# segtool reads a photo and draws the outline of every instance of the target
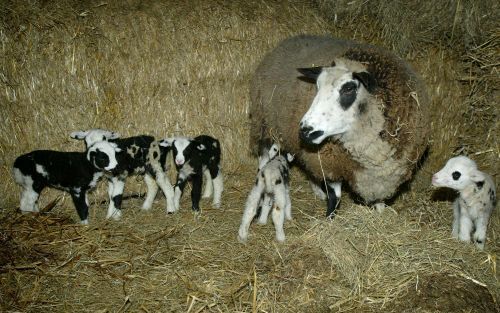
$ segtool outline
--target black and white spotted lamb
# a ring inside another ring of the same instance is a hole
[[[485,173],[478,170],[476,163],[472,160],[464,156],[459,156],[449,159],[444,168],[432,176],[432,184],[437,187],[447,187],[456,190],[460,193],[453,204],[454,212],[454,218],[452,230],[453,237],[466,242],[471,242],[471,236],[474,243],[480,250],[484,249],[486,238],[487,227],[490,216],[496,205],[496,196],[495,185],[492,177]]]
[[[154,137],[145,135],[125,138],[120,138],[118,133],[100,129],[92,129],[87,131],[78,131],[71,133],[71,137],[75,139],[85,140],[87,146],[91,145],[95,142],[108,142],[111,144],[116,144],[122,151],[116,154],[117,166],[109,171],[104,171],[109,181],[109,187],[108,191],[109,199],[109,205],[107,214],[107,218],[111,218],[118,220],[121,216],[121,205],[123,196],[123,192],[126,178],[131,175],[143,175],[147,186],[147,191],[146,198],[141,208],[145,210],[150,209],[157,193],[159,185],[166,198],[167,213],[174,209],[174,190],[166,174],[168,167],[166,160],[171,147],[160,146]]]
[[[121,150],[114,144],[97,142],[87,148],[85,152],[64,152],[48,150],[37,150],[20,156],[14,161],[13,172],[15,182],[23,187],[20,203],[20,211],[25,212],[39,212],[38,201],[40,194],[45,187],[50,187],[68,192],[71,196],[82,224],[88,224],[88,217],[89,205],[87,197],[88,191],[94,188],[105,171],[111,171],[117,166],[116,155]]]
[[[249,226],[256,215],[259,207],[261,211],[258,220],[258,224],[265,224],[270,210],[272,206],[272,219],[275,226],[276,236],[277,241],[281,242],[285,241],[284,224],[285,219],[292,220],[291,207],[291,202],[289,192],[289,163],[293,161],[293,156],[287,152],[286,157],[279,154],[279,145],[274,144],[267,149],[260,148],[259,165],[256,182],[249,195],[246,204],[238,234],[238,240],[243,243],[247,241]]]
[[[223,179],[221,171],[221,148],[218,140],[210,136],[203,135],[194,138],[178,137],[165,139],[160,142],[160,146],[172,148],[174,158],[178,173],[175,188],[175,212],[179,209],[181,196],[188,181],[192,181],[192,190],[191,194],[192,204],[192,210],[196,212],[200,211],[199,203],[200,203],[203,180],[203,176],[205,176],[206,182],[203,197],[208,199],[213,193],[213,199],[212,206],[218,208],[220,207],[223,188]]]

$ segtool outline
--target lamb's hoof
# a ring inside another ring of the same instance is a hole
[[[119,221],[120,220],[122,215],[121,211],[117,210],[112,213],[107,215],[106,217],[107,219],[111,219],[115,221]]]
[[[238,242],[239,242],[243,244],[246,244],[247,240],[247,237],[243,237],[240,235],[239,234],[237,238]]]
[[[88,219],[84,219],[86,220],[83,220],[79,223],[82,225],[88,225],[89,224]]]
[[[216,209],[219,209],[221,207],[221,203],[212,203],[212,207]]]
[[[285,237],[284,235],[282,236],[276,236],[276,240],[280,243],[286,242],[285,241]]]
[[[257,219],[257,224],[260,225],[266,225],[267,224],[267,220],[263,220],[263,221],[259,219],[258,221]]]

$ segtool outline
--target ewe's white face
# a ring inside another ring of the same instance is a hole
[[[119,138],[121,134],[114,132],[110,131],[101,129],[91,129],[86,131],[75,131],[70,134],[71,138],[80,140],[84,139],[87,147],[89,147],[100,141],[110,140]]]
[[[319,144],[325,139],[330,136],[337,135],[348,132],[358,117],[366,108],[366,98],[369,94],[361,82],[352,71],[341,65],[332,67],[323,67],[316,80],[318,90],[311,106],[300,122],[300,136],[305,142]],[[300,71],[308,78],[315,79],[314,75],[311,76],[307,73]]]
[[[448,187],[460,191],[469,185],[476,182],[484,181],[484,176],[481,172],[477,170],[477,166],[475,162],[464,156],[460,156],[449,159],[444,168],[432,176],[432,184],[437,187]]]
[[[89,148],[87,152],[87,159],[97,168],[101,170],[112,171],[118,164],[116,157],[116,153],[122,150],[115,145],[117,144],[106,141],[101,141],[96,143]]]

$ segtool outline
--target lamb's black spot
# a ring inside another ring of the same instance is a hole
[[[461,173],[457,171],[456,171],[452,173],[452,177],[455,181],[459,179],[461,175]]]
[[[258,179],[255,180],[255,185],[258,185]]]
[[[479,181],[481,182],[476,182],[476,186],[477,186],[479,190],[481,190],[484,184],[484,181]]]
[[[158,155],[158,153],[159,152],[155,151],[153,153],[153,158],[156,159],[157,159]]]
[[[351,81],[344,84],[341,88],[339,92],[340,94],[339,102],[343,110],[346,110],[350,108],[356,99],[357,93],[357,87],[356,83]]]
[[[264,173],[262,171],[261,174],[262,178],[264,178]]]
[[[277,185],[282,183],[282,180],[281,179],[277,179],[275,182],[276,186]]]
[[[476,243],[481,244],[485,243],[483,242],[485,241],[477,239],[476,242]]]

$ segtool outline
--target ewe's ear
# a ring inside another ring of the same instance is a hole
[[[322,71],[323,67],[313,67],[309,68],[298,68],[297,71],[301,73],[304,76],[299,77],[299,79],[309,83],[316,83],[318,77]]]
[[[370,73],[366,72],[353,72],[353,79],[356,79],[362,83],[369,93],[373,93],[376,89],[377,85],[375,78]]]
[[[201,151],[206,150],[206,146],[202,144],[198,144],[200,145],[197,145],[197,149]]]
[[[478,182],[482,182],[484,181],[486,177],[485,176],[481,171],[475,169],[471,171],[470,172],[469,174],[472,181],[477,183]]]
[[[71,138],[81,140],[85,138],[87,136],[88,132],[89,131],[75,131],[70,134],[70,136]]]

